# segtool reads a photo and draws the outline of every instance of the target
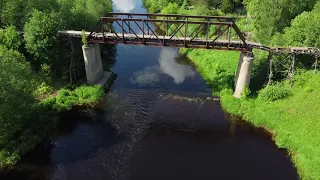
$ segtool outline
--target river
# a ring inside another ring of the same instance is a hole
[[[285,150],[277,148],[269,134],[237,118],[224,113],[219,102],[219,98],[212,97],[209,89],[201,77],[189,63],[187,59],[177,61],[177,49],[170,48],[117,45],[117,51],[116,62],[111,70],[117,74],[117,78],[104,99],[96,109],[76,110],[61,114],[61,126],[57,135],[49,139],[24,156],[21,161],[8,172],[0,174],[1,180],[11,179],[28,180],[72,180],[91,179],[95,180],[104,179],[160,180],[229,179],[274,179],[285,180],[297,179],[297,173]],[[145,13],[141,0],[114,0],[114,11]]]

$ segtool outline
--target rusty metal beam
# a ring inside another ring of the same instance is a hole
[[[125,18],[107,17],[103,17],[102,20],[102,22],[106,22],[121,21],[143,22],[142,21],[148,22],[152,22],[154,23],[159,22],[176,23],[183,23],[186,21],[184,20],[166,20],[152,19],[148,19],[130,18]],[[211,25],[232,25],[232,22],[217,22],[199,21],[188,21],[188,24],[207,24],[209,23]]]
[[[166,14],[148,13],[126,13],[112,12],[107,14],[113,16],[125,15],[138,16],[161,17],[169,17],[186,18],[184,17],[197,19],[202,18],[213,19],[224,20],[228,20],[228,21],[232,19],[233,18],[222,16],[206,16],[192,15],[188,15],[170,14]]]

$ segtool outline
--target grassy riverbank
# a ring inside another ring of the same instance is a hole
[[[290,90],[287,86],[288,82],[282,81],[282,88],[287,89],[290,94],[287,98],[271,101],[265,100],[262,96],[265,92],[260,91],[249,97],[240,99],[236,99],[232,97],[232,82],[237,66],[239,55],[237,52],[214,51],[206,50],[190,50],[187,54],[195,65],[198,71],[207,83],[212,89],[215,94],[220,96],[222,105],[225,110],[232,114],[241,116],[255,125],[261,127],[263,127],[275,133],[274,139],[278,147],[288,149],[297,168],[300,176],[304,179],[320,179],[320,122],[320,80],[320,73],[314,75],[312,70],[301,72],[295,76],[294,87]],[[254,68],[256,73],[258,67],[259,59]],[[278,84],[274,84],[269,87],[273,87],[277,88]]]

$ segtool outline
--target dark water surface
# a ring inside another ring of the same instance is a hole
[[[103,180],[107,179],[159,180],[246,179],[273,179],[286,180],[297,179],[297,173],[285,150],[278,149],[267,133],[223,112],[218,99],[214,98],[200,76],[191,66],[178,64],[175,58],[178,49],[165,48],[128,46],[117,46],[117,52],[116,63],[112,69],[118,76],[110,91],[98,108],[89,110],[75,110],[61,115],[61,126],[57,137],[48,140],[29,153],[9,172],[0,174],[0,179],[57,180],[79,180],[86,179]],[[114,8],[118,11],[145,12],[140,0],[114,0]],[[182,64],[189,64],[187,60]]]

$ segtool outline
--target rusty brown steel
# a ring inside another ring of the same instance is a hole
[[[171,14],[165,14],[149,13],[124,13],[114,12],[110,12],[112,13],[107,13],[112,16],[117,15],[115,16],[122,15],[127,15],[129,14],[133,16],[147,16],[152,17],[150,16],[159,17],[172,17],[183,18],[185,17],[197,19],[201,18],[215,19],[228,20],[228,21],[233,18],[222,16],[207,16],[191,15],[187,15]]]
[[[251,49],[246,43],[244,37],[231,18],[227,17],[213,16],[191,16],[183,15],[161,14],[148,14],[126,13],[110,13],[113,17],[104,17],[100,18],[100,21],[95,29],[87,38],[89,43],[97,43],[95,42],[113,44],[138,44],[153,46],[164,46],[187,47],[195,48],[218,49],[227,49],[241,51],[251,51]],[[151,24],[157,25],[158,22],[158,28],[163,28],[165,35],[161,36],[156,34]],[[240,40],[232,41],[231,43],[231,30],[234,30]],[[104,24],[106,24],[110,30],[110,33],[105,34],[104,28]],[[141,33],[130,25],[135,24],[142,32],[142,36]],[[215,31],[213,34],[209,34],[211,27],[215,27]],[[188,27],[191,25],[196,25],[191,32]],[[118,33],[114,30],[113,26],[119,26]],[[119,15],[124,15],[129,18],[114,17]],[[137,18],[133,16],[145,17],[143,18]],[[213,40],[214,35],[218,35]],[[220,20],[226,20],[221,23]],[[184,34],[182,28],[185,28]],[[160,19],[161,16],[164,19]]]
[[[229,28],[230,27],[226,27],[222,32],[221,31],[219,35],[218,33],[218,36],[211,42],[214,43],[217,39],[218,41],[218,38],[222,36]]]
[[[126,18],[108,17],[103,17],[102,20],[104,22],[122,21],[131,21],[142,22],[143,20],[146,21],[155,23],[158,22],[162,22],[164,21],[168,23],[182,23],[186,21],[184,20],[166,20],[152,19],[148,19],[130,18]],[[209,24],[212,25],[232,25],[232,22],[209,22]],[[188,21],[189,24],[207,24],[208,22],[209,21]]]

